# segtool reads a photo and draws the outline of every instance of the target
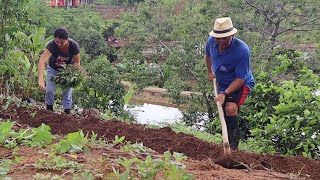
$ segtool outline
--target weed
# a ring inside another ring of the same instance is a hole
[[[149,148],[144,146],[143,143],[139,143],[131,144],[128,142],[126,143],[124,144],[126,145],[121,146],[121,150],[122,150],[129,153],[144,153],[151,152],[154,151]]]
[[[37,111],[30,113],[30,115],[33,119],[36,115],[37,113]]]
[[[120,139],[116,134],[115,138],[112,143],[114,145],[120,145],[124,144],[125,136],[120,137]]]
[[[33,175],[33,179],[36,180],[63,180],[63,178],[58,175],[53,175],[52,177],[51,173],[45,174],[36,173],[36,175]]]
[[[117,162],[125,169],[124,172],[120,172],[120,170],[113,167],[113,173],[108,175],[107,174],[107,179],[155,179],[159,174],[165,179],[194,179],[194,177],[190,174],[185,171],[185,166],[180,162],[188,157],[178,153],[174,153],[173,158],[176,160],[174,161],[171,160],[172,157],[170,152],[168,151],[164,153],[164,159],[154,159],[149,155],[143,160],[137,158],[129,159],[123,157],[122,159],[118,159]]]
[[[60,153],[73,152],[80,152],[82,151],[87,152],[91,151],[89,147],[85,146],[86,143],[88,143],[88,140],[84,135],[82,131],[77,131],[79,132],[75,132],[67,134],[64,138],[60,140],[61,141],[53,146],[54,150],[55,150]]]
[[[54,153],[50,153],[48,157],[46,158],[39,159],[34,165],[34,167],[38,169],[49,170],[58,170],[69,169],[73,172],[78,172],[82,167],[82,165],[74,161],[70,161],[65,159],[64,157],[55,155]]]

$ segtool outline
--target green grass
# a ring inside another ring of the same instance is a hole
[[[203,131],[201,131],[195,128],[186,126],[182,124],[178,123],[177,123],[170,126],[174,132],[175,131],[177,133],[181,132],[183,133],[192,135],[199,139],[212,143],[218,144],[222,143],[222,138],[221,134],[218,133],[213,135],[213,134],[208,133]]]
[[[222,144],[222,136],[220,133],[212,134],[205,132],[199,130],[191,127],[186,126],[180,123],[177,123],[170,126],[174,132],[175,131],[177,133],[181,132],[183,133],[192,135],[199,139],[212,143],[218,144]],[[239,150],[261,154],[265,152],[262,149],[265,147],[260,147],[256,142],[253,138],[246,140],[241,140],[239,144]]]
[[[112,0],[96,0],[95,3],[96,4],[109,5],[113,4],[112,3]]]

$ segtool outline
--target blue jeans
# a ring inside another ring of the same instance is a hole
[[[48,105],[52,105],[54,104],[54,100],[56,85],[52,82],[49,80],[56,75],[59,71],[58,71],[54,69],[49,66],[47,66],[46,84],[46,88],[45,103]],[[64,109],[71,109],[72,101],[72,88],[71,88],[64,90],[63,95],[62,104]]]

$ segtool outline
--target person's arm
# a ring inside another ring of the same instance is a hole
[[[74,54],[73,59],[74,65],[78,68],[80,68],[80,53],[79,53],[75,55]]]
[[[46,66],[48,63],[48,61],[51,55],[51,52],[46,48],[40,57],[40,59],[38,63],[38,82],[39,86],[42,91],[45,91],[46,89],[43,76],[44,76],[44,70]]]
[[[234,80],[225,91],[225,93],[229,94],[227,95],[231,94],[236,91],[244,84],[245,80],[244,79],[240,79],[238,78]]]
[[[214,78],[215,77],[213,71],[212,73],[212,68],[211,70],[212,66],[211,59],[209,55],[207,53],[206,56],[206,60],[208,75],[208,80],[212,81]]]
[[[218,96],[215,99],[215,101],[220,101],[221,104],[223,104],[225,100],[226,97],[231,94],[237,90],[244,84],[245,80],[241,79],[238,79],[238,78],[234,80],[224,92],[224,93],[219,92]]]

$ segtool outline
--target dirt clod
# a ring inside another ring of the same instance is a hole
[[[221,165],[223,167],[230,169],[247,169],[248,167],[249,166],[243,163],[238,162],[233,159],[232,155],[224,155],[223,157],[218,159],[218,160],[215,161],[215,163]]]

